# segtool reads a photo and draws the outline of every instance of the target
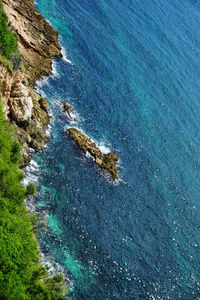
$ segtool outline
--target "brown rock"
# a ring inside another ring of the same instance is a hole
[[[46,112],[48,112],[49,108],[49,103],[47,99],[43,97],[41,97],[38,102],[41,108],[42,109]]]
[[[20,167],[26,166],[30,161],[30,152],[29,147],[33,147],[36,151],[41,150],[44,145],[49,141],[49,137],[45,133],[44,127],[49,123],[49,117],[47,113],[48,105],[48,99],[43,98],[30,87],[26,79],[26,75],[22,72],[18,71],[13,74],[9,72],[6,67],[2,64],[0,64],[0,79],[2,83],[1,89],[2,91],[2,98],[3,110],[6,118],[10,120],[15,133],[15,137],[20,143],[22,147],[21,156]]]
[[[61,57],[61,48],[58,42],[58,33],[33,6],[33,0],[3,0],[3,5],[10,22],[12,23],[12,27],[13,31],[17,33],[19,40],[18,44],[19,50],[24,60],[25,68],[28,74],[28,78],[31,83],[34,83],[36,79],[42,76],[46,76],[50,74],[52,62],[51,57]]]
[[[111,152],[107,154],[103,154],[97,146],[87,137],[80,131],[74,128],[70,128],[66,130],[69,134],[74,140],[81,150],[83,150],[85,153],[88,152],[95,158],[95,162],[103,169],[107,170],[113,177],[115,179],[119,178],[119,173],[117,172],[116,165],[118,158],[115,154]]]
[[[21,169],[28,165],[31,159],[30,150],[28,145],[31,143],[31,137],[24,129],[17,126],[16,123],[12,123],[12,126],[14,129],[15,136],[18,141],[21,145],[22,149],[21,150],[21,157],[19,165]]]
[[[74,112],[74,109],[68,104],[64,101],[61,101],[63,105],[63,109],[65,113],[66,111],[71,120],[75,120],[74,119],[71,115],[72,112]]]
[[[18,47],[22,56],[25,67],[25,73],[19,70],[16,72],[11,72],[4,64],[0,63],[0,76],[2,97],[3,111],[7,119],[10,120],[15,132],[15,136],[22,146],[20,167],[25,167],[30,162],[30,147],[34,148],[37,152],[49,141],[49,137],[45,133],[45,127],[49,122],[48,110],[49,108],[48,100],[36,93],[29,83],[33,84],[37,78],[43,75],[49,75],[51,68],[52,62],[51,58],[61,56],[61,48],[58,42],[58,34],[39,12],[33,7],[33,0],[3,0],[3,5],[8,17],[12,24],[11,30],[17,33],[18,37]]]
[[[44,127],[39,123],[33,120],[30,120],[29,124],[26,128],[26,132],[31,136],[31,139],[30,146],[36,150],[37,151],[41,150],[44,146],[49,140],[49,135],[48,137],[45,133]]]

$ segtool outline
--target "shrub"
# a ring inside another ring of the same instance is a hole
[[[38,252],[38,246],[34,234],[34,223],[33,219],[27,211],[24,202],[25,196],[35,193],[35,187],[31,182],[25,190],[21,182],[24,176],[18,167],[18,163],[20,154],[20,149],[19,145],[13,138],[12,132],[9,124],[5,119],[2,112],[1,97],[0,98],[0,299],[7,299],[11,300],[22,299],[30,300],[35,299],[41,300],[66,299],[63,295],[64,291],[63,282],[63,276],[57,275],[52,278],[48,278],[48,272],[40,263]]]
[[[0,50],[1,54],[7,58],[14,52],[16,51],[17,47],[17,41],[18,39],[16,34],[12,33],[9,29],[9,25],[8,18],[6,14],[3,9],[2,1],[0,0]]]
[[[26,197],[31,196],[29,195],[34,195],[36,191],[35,189],[35,185],[33,183],[29,183],[26,189]]]

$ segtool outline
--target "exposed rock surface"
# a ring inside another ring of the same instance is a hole
[[[16,137],[22,146],[22,155],[20,163],[21,168],[25,167],[30,162],[30,147],[35,149],[36,151],[41,150],[50,138],[45,133],[45,127],[49,122],[48,109],[49,107],[48,100],[42,97],[29,85],[34,83],[36,79],[43,75],[49,75],[52,63],[52,57],[57,57],[61,56],[61,48],[57,40],[58,34],[39,12],[33,6],[33,0],[3,0],[3,5],[7,15],[12,24],[12,30],[17,33],[19,39],[18,43],[18,47],[22,56],[25,67],[25,73],[19,70],[13,73],[1,63],[0,66],[0,76],[3,110],[7,119],[9,119],[14,129]]]
[[[94,157],[96,162],[101,168],[106,170],[111,173],[111,174],[115,180],[119,177],[119,173],[117,172],[116,165],[118,158],[114,153],[110,152],[107,154],[103,154],[97,146],[92,142],[90,138],[86,137],[82,132],[74,128],[70,128],[66,130],[69,134],[74,140],[81,150],[83,150],[85,153],[88,152]]]
[[[0,63],[0,73],[1,87],[2,97],[3,111],[6,118],[10,120],[15,132],[15,136],[22,146],[22,153],[21,157],[20,166],[22,168],[28,164],[30,160],[30,152],[29,147],[33,148],[37,151],[42,149],[47,142],[48,142],[49,138],[45,133],[44,127],[49,123],[49,118],[47,113],[48,109],[48,101],[35,92],[28,84],[25,74],[18,70],[14,75],[4,66]]]
[[[66,111],[71,120],[75,120],[74,119],[71,115],[72,112],[73,114],[74,110],[69,104],[68,105],[65,101],[61,101],[63,105],[63,109],[65,113]]]
[[[54,30],[53,28],[39,12],[34,8],[33,4],[33,0],[3,0],[4,9],[8,17],[12,24],[13,31],[17,33],[19,39],[18,46],[20,52],[23,58],[24,62],[25,68],[28,74],[28,78],[31,83],[34,83],[36,79],[43,75],[49,75],[51,68],[52,62],[51,58],[61,56],[61,48],[58,42],[58,31]]]

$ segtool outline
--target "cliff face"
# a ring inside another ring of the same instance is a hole
[[[45,133],[44,127],[49,123],[48,110],[48,101],[33,90],[30,84],[34,83],[36,79],[43,75],[49,75],[52,62],[51,58],[61,56],[61,48],[57,40],[58,32],[54,30],[44,18],[33,6],[33,0],[3,0],[4,9],[8,17],[12,24],[11,28],[19,37],[18,47],[22,56],[25,67],[25,73],[20,70],[13,73],[1,63],[0,66],[0,74],[2,98],[3,110],[6,118],[10,120],[15,131],[16,137],[22,146],[22,158],[20,164],[21,169],[28,164],[30,160],[30,147],[38,151],[48,142],[49,138]]]
[[[51,57],[61,57],[61,48],[58,42],[58,31],[55,31],[49,23],[45,19],[33,6],[33,0],[3,0],[4,9],[8,17],[12,24],[12,30],[17,34],[19,39],[18,46],[20,52],[23,57],[24,61],[25,68],[28,72],[29,82],[34,83],[36,79],[43,75],[49,75],[52,63]]]
[[[49,138],[45,133],[44,127],[48,124],[49,118],[47,113],[48,109],[48,101],[44,98],[43,98],[38,94],[28,85],[28,81],[25,74],[20,71],[15,72],[14,75],[2,64],[0,64],[0,75],[2,95],[3,112],[6,117],[11,122],[13,129],[14,127],[16,137],[22,146],[22,156],[20,166],[22,168],[28,164],[30,160],[30,152],[29,147],[33,148],[37,151],[41,149],[48,142]]]

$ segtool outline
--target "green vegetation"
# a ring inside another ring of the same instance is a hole
[[[39,260],[38,247],[37,242],[33,233],[36,227],[36,218],[32,216],[28,213],[24,203],[24,198],[35,192],[35,188],[33,184],[29,184],[25,189],[21,183],[25,175],[19,170],[18,165],[20,154],[20,146],[13,138],[11,129],[9,123],[4,119],[0,98],[0,299],[15,300],[27,300],[66,299],[63,295],[64,290],[63,281],[63,276],[59,274],[53,277],[49,277],[46,269],[40,264]]]
[[[23,63],[22,62],[20,68],[23,73],[25,72],[25,68]]]
[[[17,47],[17,38],[16,34],[13,34],[9,29],[9,25],[8,18],[6,14],[3,9],[2,2],[2,0],[0,0],[0,50],[1,54],[7,58],[14,52],[16,51]]]
[[[0,56],[0,63],[1,63],[13,73],[13,66],[12,62],[5,57],[1,55]]]
[[[10,71],[17,70],[21,67],[22,60],[21,56],[17,47],[17,43],[18,39],[16,34],[12,33],[10,30],[10,25],[11,25],[8,20],[8,18],[3,8],[2,1],[3,0],[0,0],[0,56],[0,62],[4,64]]]
[[[31,182],[26,188],[21,184],[24,177],[23,172],[19,170],[19,163],[21,146],[14,140],[12,131],[8,121],[5,120],[3,113],[1,101],[1,92],[0,95],[0,299],[5,300],[61,300],[65,299],[64,294],[66,291],[63,284],[64,278],[62,274],[58,274],[54,276],[49,276],[48,269],[42,266],[40,262],[38,245],[36,239],[35,233],[39,229],[38,218],[28,213],[24,203],[24,199],[35,193],[35,187]],[[12,73],[20,68],[24,72],[21,56],[17,47],[17,36],[9,30],[10,26],[8,19],[3,9],[2,0],[0,0],[0,63],[7,67]],[[1,81],[0,83],[0,93],[1,91]]]

